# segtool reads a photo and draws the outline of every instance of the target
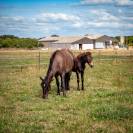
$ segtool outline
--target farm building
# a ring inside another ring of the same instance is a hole
[[[68,48],[74,50],[81,50],[94,49],[98,49],[109,48],[113,46],[113,42],[115,39],[111,37],[104,35],[88,35],[88,34],[84,36],[52,36],[39,39],[39,43],[43,44],[44,48],[47,49],[55,49]]]

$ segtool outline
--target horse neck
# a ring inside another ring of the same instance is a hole
[[[53,62],[55,57],[59,50],[58,50],[54,52],[50,58],[49,66],[47,72],[47,74],[45,80],[46,84],[50,84],[51,81],[53,76],[52,69]]]
[[[76,70],[83,71],[84,71],[85,67],[85,63],[87,63],[83,60],[82,60],[81,56],[80,58],[76,57],[74,61],[75,61],[74,66],[76,72]]]
[[[56,53],[59,51],[57,51],[53,53],[50,59],[50,61],[49,65],[45,79],[45,83],[48,84],[48,87],[51,81],[53,76],[52,69],[53,61],[56,55]]]
[[[85,67],[86,62],[81,60],[80,59],[81,66],[84,71]]]
[[[86,57],[84,55],[79,58],[82,65],[85,65],[87,62]]]
[[[48,87],[49,86],[51,81],[52,81],[53,75],[51,70],[49,69],[48,68],[47,74],[45,78],[45,83]]]

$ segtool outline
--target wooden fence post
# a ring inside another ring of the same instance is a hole
[[[40,71],[40,52],[39,50],[38,61],[38,65]]]
[[[100,49],[98,53],[99,57],[99,62],[101,58],[101,56],[100,58],[101,54]]]
[[[117,63],[118,52],[116,48],[116,61]]]
[[[117,60],[117,55],[118,57],[117,48],[116,50],[115,48],[114,53],[115,58],[114,59],[116,64]]]
[[[130,56],[132,56],[132,51],[130,49]]]
[[[21,73],[23,68],[21,65]]]

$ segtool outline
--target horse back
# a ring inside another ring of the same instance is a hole
[[[74,57],[72,53],[73,52],[68,51],[70,50],[64,49],[62,50],[60,50],[56,51],[56,55],[55,53],[52,66],[52,68],[55,74],[56,72],[60,73],[65,72],[66,73],[71,71],[74,65]]]

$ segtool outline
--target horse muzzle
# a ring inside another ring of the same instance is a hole
[[[89,62],[89,66],[92,68],[94,67],[94,65],[92,61],[90,64]]]

